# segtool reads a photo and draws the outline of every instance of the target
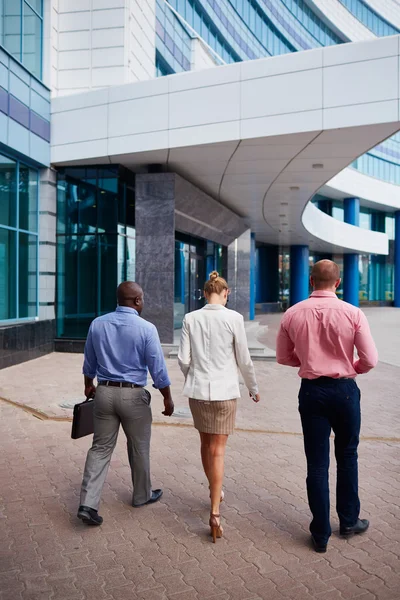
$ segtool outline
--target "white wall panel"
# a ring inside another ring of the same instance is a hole
[[[170,94],[170,104],[169,111],[170,125],[171,129],[188,126],[202,125],[227,121],[239,120],[240,116],[240,83],[232,83],[193,90],[189,90],[174,94]]]
[[[398,99],[398,56],[393,56],[387,58],[371,60],[325,68],[323,85],[324,103],[325,108],[355,104],[361,104],[367,102],[375,102]],[[386,77],[388,72],[393,73],[393,78]]]
[[[318,69],[268,77],[243,82],[241,88],[241,114],[243,119],[290,113],[297,113],[306,110],[316,110],[322,107],[322,69]]]

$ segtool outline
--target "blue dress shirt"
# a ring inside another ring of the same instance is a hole
[[[157,330],[155,326],[141,318],[136,310],[131,308],[118,306],[116,311],[97,318],[91,324],[86,341],[84,354],[83,375],[93,379],[96,375],[98,381],[109,381],[128,382],[143,386],[147,385],[147,375],[149,370],[153,380],[155,388],[160,389],[169,386],[170,382]]]

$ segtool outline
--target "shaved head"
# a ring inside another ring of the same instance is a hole
[[[324,259],[314,264],[311,273],[311,283],[316,290],[320,290],[336,288],[340,281],[340,268],[336,263],[328,259]]]
[[[140,315],[143,308],[143,290],[140,285],[134,282],[127,281],[120,284],[117,289],[117,301],[119,306],[125,306],[136,309]]]

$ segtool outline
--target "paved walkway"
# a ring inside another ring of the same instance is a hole
[[[213,546],[208,535],[208,494],[200,462],[197,435],[188,417],[186,400],[180,394],[182,381],[175,361],[169,361],[178,416],[166,420],[162,415],[158,392],[153,395],[154,426],[152,445],[153,487],[164,487],[163,500],[152,507],[130,508],[131,486],[124,436],[120,436],[104,490],[101,508],[105,521],[101,528],[87,529],[76,517],[82,470],[90,439],[70,440],[70,422],[51,419],[69,417],[72,410],[58,406],[82,399],[81,355],[56,354],[0,371],[0,395],[18,404],[25,404],[52,417],[44,421],[22,408],[0,400],[0,600],[240,600],[400,600],[400,414],[398,398],[399,366],[381,363],[375,371],[359,380],[363,393],[363,438],[360,448],[360,490],[363,516],[371,520],[371,527],[366,535],[343,541],[338,535],[338,522],[334,510],[335,501],[333,468],[331,476],[333,535],[326,555],[317,555],[309,546],[309,514],[305,491],[305,463],[296,404],[298,381],[295,371],[270,363],[256,363],[263,401],[255,406],[244,393],[239,404],[238,431],[230,438],[226,464],[226,502],[221,506],[225,536]],[[388,328],[387,345],[393,346],[396,324]]]

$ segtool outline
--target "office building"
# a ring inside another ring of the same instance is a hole
[[[55,339],[59,349],[79,349],[92,319],[115,308],[115,287],[124,279],[136,279],[146,290],[146,316],[157,325],[162,342],[171,344],[185,312],[202,306],[202,287],[207,274],[216,267],[227,277],[232,290],[230,305],[251,320],[258,311],[282,310],[307,296],[309,264],[322,257],[334,258],[343,270],[343,283],[338,295],[351,303],[400,305],[400,13],[398,0],[119,0],[0,0],[0,349],[0,368],[52,350]]]

